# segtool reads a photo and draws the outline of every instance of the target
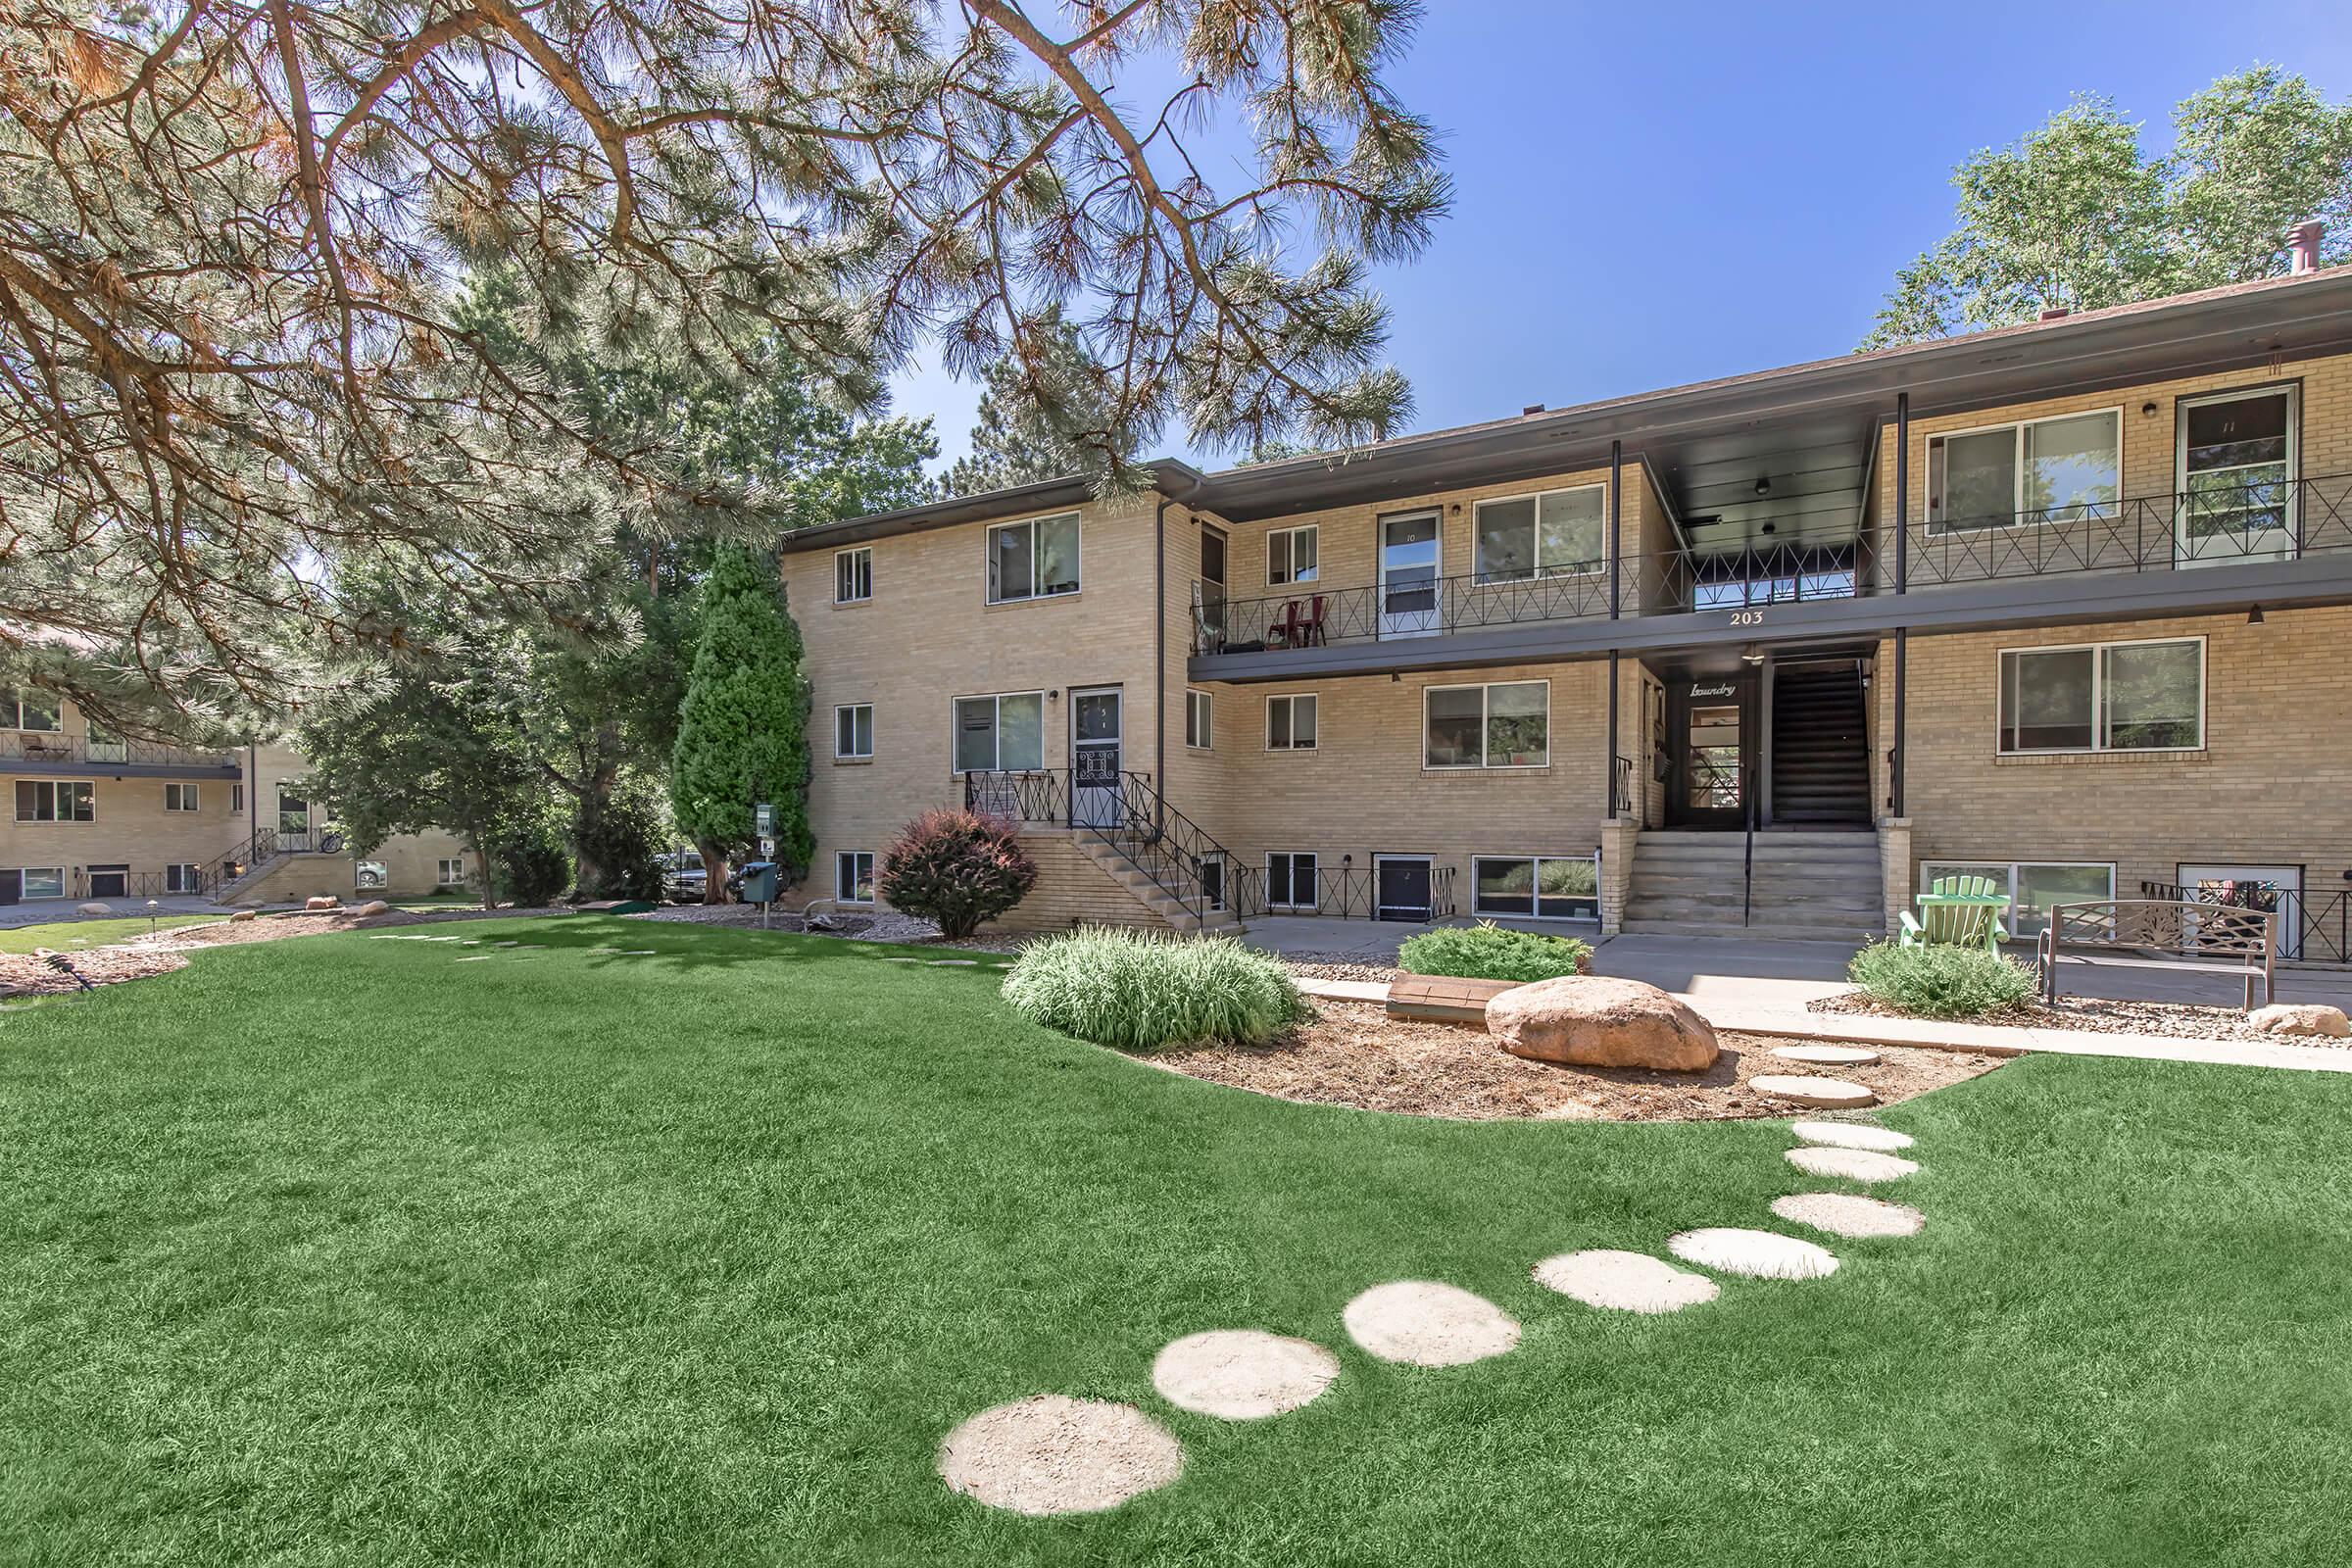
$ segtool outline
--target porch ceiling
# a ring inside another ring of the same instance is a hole
[[[1654,473],[1680,514],[1691,549],[1704,555],[1772,548],[1843,545],[1858,536],[1877,420],[1839,412],[1801,420],[1762,422],[1662,442],[1647,453]]]

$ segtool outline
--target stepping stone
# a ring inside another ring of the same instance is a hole
[[[1840,1177],[1863,1183],[1890,1181],[1915,1173],[1920,1167],[1916,1162],[1886,1152],[1832,1147],[1803,1146],[1787,1152],[1786,1158],[1793,1165],[1811,1175],[1826,1177]]]
[[[1837,1255],[1814,1243],[1771,1232],[1740,1228],[1702,1228],[1671,1236],[1668,1249],[1683,1259],[1707,1267],[1753,1277],[1797,1280],[1825,1277],[1838,1268]]]
[[[1844,1080],[1825,1077],[1775,1075],[1765,1074],[1747,1080],[1746,1088],[1770,1098],[1807,1106],[1835,1108],[1847,1108],[1870,1105],[1876,1102],[1875,1093],[1864,1086]]]
[[[1396,1281],[1370,1288],[1348,1303],[1343,1318],[1350,1337],[1366,1351],[1387,1360],[1431,1367],[1461,1365],[1503,1353],[1517,1347],[1521,1326],[1494,1304],[1469,1292],[1440,1282]]]
[[[1781,1218],[1842,1237],[1859,1239],[1912,1236],[1924,1228],[1924,1214],[1917,1208],[1877,1199],[1847,1194],[1811,1193],[1782,1197],[1771,1204],[1772,1211]]]
[[[492,943],[493,946],[504,949],[517,948],[521,945],[518,940],[503,940]]]
[[[461,939],[461,945],[469,946],[480,946],[480,939]]]
[[[1201,1332],[1170,1343],[1153,1361],[1152,1381],[1161,1396],[1180,1408],[1235,1420],[1260,1419],[1298,1408],[1319,1396],[1339,1374],[1340,1362],[1331,1351],[1308,1341],[1248,1330]]]
[[[1799,1044],[1773,1048],[1772,1054],[1777,1057],[1815,1065],[1855,1066],[1877,1064],[1883,1059],[1879,1052],[1857,1047],[1831,1045]]]
[[[1667,1313],[1716,1298],[1720,1287],[1710,1278],[1683,1270],[1647,1254],[1615,1250],[1589,1250],[1547,1258],[1535,1266],[1533,1275],[1540,1284],[1592,1306],[1651,1314]]]
[[[476,955],[460,957],[454,960],[459,962],[487,961],[494,955]]]
[[[1798,1121],[1791,1124],[1791,1132],[1806,1143],[1886,1152],[1891,1152],[1912,1147],[1915,1141],[1911,1136],[1891,1129],[1867,1124],[1819,1121]]]
[[[930,966],[978,966],[979,960],[967,959],[943,959],[939,960],[929,960]]]
[[[929,961],[916,956],[885,956],[883,961],[903,963],[925,963]]]
[[[1042,1395],[986,1409],[958,1426],[943,1440],[936,1465],[950,1489],[993,1506],[1034,1516],[1103,1511],[1175,1481],[1183,1473],[1183,1449],[1171,1435],[1131,1404]]]
[[[619,950],[618,956],[655,956],[658,950]]]

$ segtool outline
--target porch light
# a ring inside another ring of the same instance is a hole
[[[1754,492],[1757,497],[1769,496],[1771,487],[1769,477],[1760,475],[1755,483]]]
[[[2246,622],[2249,625],[2261,625],[2265,623],[2264,613],[2260,606],[2256,605],[2249,610]]]
[[[1740,655],[1742,661],[1752,665],[1759,665],[1765,661],[1765,653],[1758,645],[1750,643],[1743,648]]]

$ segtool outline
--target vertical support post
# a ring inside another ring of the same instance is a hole
[[[1905,782],[1907,705],[1907,628],[1898,626],[1895,631],[1893,739],[1893,754],[1890,765],[1890,813],[1894,818],[1906,817]]]
[[[1895,590],[1898,595],[1907,593],[1908,545],[1910,514],[1908,495],[1909,416],[1908,391],[1897,395],[1895,427],[1896,437],[1895,477],[1896,579]]]
[[[1612,440],[1610,453],[1609,503],[1610,619],[1620,619],[1622,612],[1622,441]],[[1614,648],[1609,654],[1607,704],[1608,717],[1604,771],[1608,808],[1603,820],[1615,818],[1622,804],[1617,800],[1617,767],[1620,718],[1619,708],[1620,655]]]
[[[1607,709],[1608,714],[1607,750],[1604,756],[1604,767],[1608,804],[1605,818],[1614,818],[1626,804],[1618,799],[1618,773],[1617,762],[1620,716],[1619,710],[1620,659],[1618,651],[1610,650],[1607,671],[1608,693]]]

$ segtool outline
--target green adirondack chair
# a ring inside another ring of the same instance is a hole
[[[1996,891],[1993,880],[1980,876],[1937,877],[1929,893],[1918,895],[1919,916],[1904,910],[1900,915],[1900,945],[1905,948],[1931,945],[1981,946],[1995,954],[2006,934],[1999,916],[2010,906],[2009,897]]]

